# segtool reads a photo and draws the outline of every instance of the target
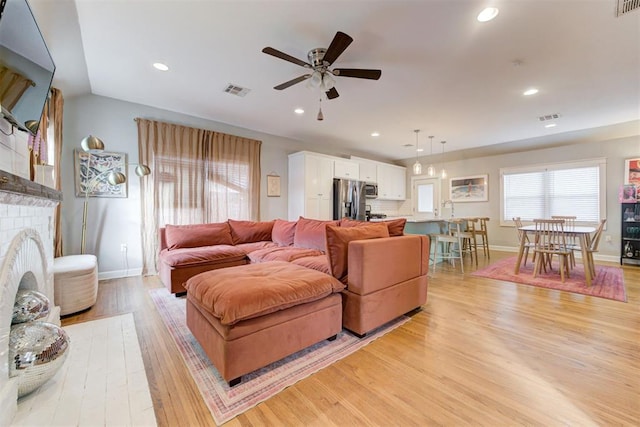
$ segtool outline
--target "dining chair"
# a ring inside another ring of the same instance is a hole
[[[454,230],[452,234],[459,234],[462,240],[462,253],[463,255],[468,252],[473,260],[475,260],[476,267],[478,264],[477,239],[476,238],[477,233],[476,224],[479,220],[479,218],[464,218],[464,227],[462,231],[458,232]]]
[[[586,252],[588,259],[584,262],[588,262],[588,268],[592,275],[592,280],[595,279],[596,275],[595,265],[593,257],[593,253],[598,251],[599,244],[602,234],[605,225],[608,219],[602,219],[591,240]]]
[[[555,215],[550,218],[553,219],[559,219],[564,220],[564,228],[567,247],[571,248],[571,254],[570,259],[571,263],[571,267],[575,267],[576,264],[575,259],[575,251],[581,251],[581,247],[579,242],[579,238],[575,234],[571,234],[571,230],[575,229],[577,216]]]
[[[455,265],[455,260],[459,258],[461,269],[461,273],[464,274],[464,270],[462,254],[462,225],[464,221],[461,219],[451,219],[446,221],[447,225],[447,232],[439,234],[434,234],[430,235],[431,239],[435,242],[435,246],[433,260],[433,270],[435,271],[437,265],[438,259],[443,260],[450,260]],[[442,252],[439,256],[439,248],[442,243]]]
[[[523,225],[521,217],[514,217],[512,219],[516,227],[517,234],[519,244],[524,237],[525,241],[523,251],[524,256],[523,257],[523,261],[524,259],[523,265],[526,266],[527,258],[528,258],[529,250],[535,247],[535,244],[530,241],[528,236],[525,232],[520,229]],[[534,251],[533,261],[534,263],[536,259],[535,253]]]
[[[543,267],[547,265],[551,266],[551,262],[553,255],[558,255],[559,261],[559,268],[562,282],[565,282],[565,274],[568,278],[570,274],[570,258],[572,250],[567,247],[564,229],[564,220],[560,219],[534,219],[535,229],[535,242],[534,253],[537,257],[534,268],[533,277],[537,277]]]
[[[491,218],[485,217],[478,218],[480,227],[479,230],[476,230],[476,234],[477,238],[482,238],[481,245],[482,245],[483,253],[488,259],[490,256],[488,238],[487,223]]]

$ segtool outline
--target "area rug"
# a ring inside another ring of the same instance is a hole
[[[561,281],[557,263],[552,264],[552,270],[544,271],[535,278],[533,276],[533,264],[530,260],[526,266],[521,266],[518,276],[514,274],[514,270],[517,257],[510,257],[496,262],[482,269],[475,272],[471,275],[512,282],[545,288],[553,289],[625,302],[627,301],[622,269],[617,267],[605,266],[600,265],[596,266],[596,276],[590,287],[586,285],[583,266],[579,263],[571,270],[569,278],[565,278],[565,283]]]
[[[163,288],[149,290],[149,292],[163,320],[176,343],[186,364],[200,391],[216,423],[220,425],[273,396],[287,387],[353,353],[378,338],[407,322],[409,318],[405,316],[399,318],[371,332],[364,338],[360,339],[346,331],[340,332],[336,340],[330,342],[325,340],[266,367],[243,376],[240,384],[230,388],[211,363],[197,341],[186,326],[185,314],[186,298],[176,298]]]

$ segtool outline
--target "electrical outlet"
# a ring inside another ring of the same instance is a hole
[[[613,242],[612,241],[612,239],[611,235],[606,235],[605,237],[605,241],[609,243]]]
[[[121,243],[120,247],[120,251],[123,252],[127,252],[127,244],[125,243]]]

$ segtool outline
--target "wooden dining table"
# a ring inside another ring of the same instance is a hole
[[[573,226],[564,230],[565,235],[570,236],[575,236],[579,240],[584,268],[584,272],[587,286],[590,286],[594,276],[594,272],[591,272],[589,266],[587,250],[590,244],[591,234],[595,232],[596,228],[588,226]],[[536,230],[536,225],[528,225],[519,228],[522,232],[522,237],[519,248],[517,261],[515,267],[514,273],[519,275],[520,266],[524,251],[528,233],[535,234]]]

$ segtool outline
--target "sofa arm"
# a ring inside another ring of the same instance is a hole
[[[353,241],[349,243],[348,266],[348,290],[354,294],[365,295],[414,278],[427,275],[429,264],[430,241],[427,235],[406,235],[395,237]]]
[[[164,227],[160,227],[159,230],[158,239],[159,237],[159,252],[160,252],[168,247],[166,240],[166,232]]]

